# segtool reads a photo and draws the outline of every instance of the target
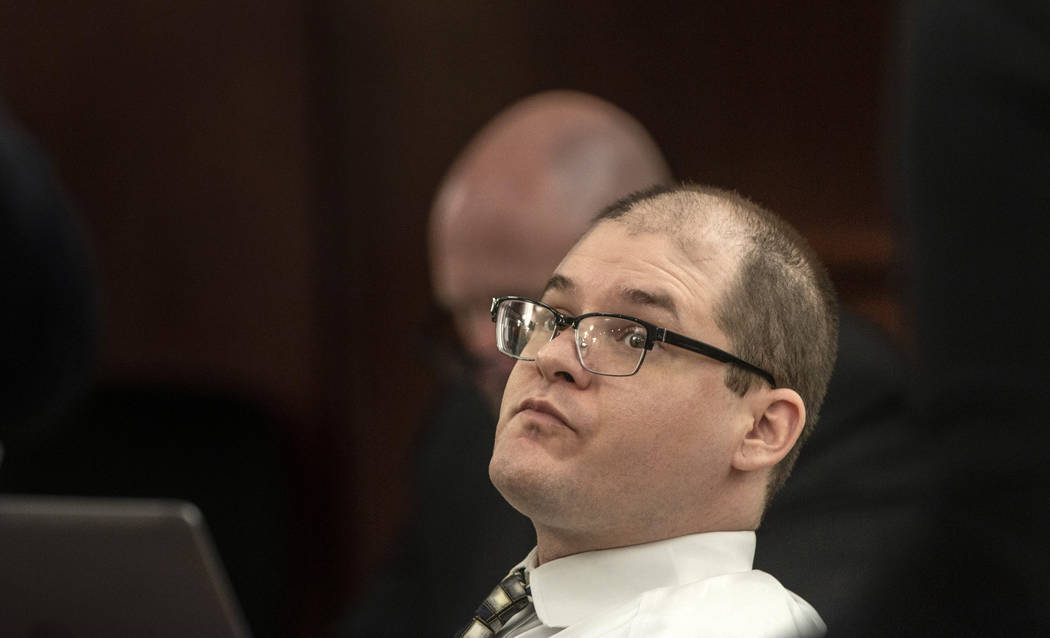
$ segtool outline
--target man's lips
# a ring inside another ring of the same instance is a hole
[[[559,421],[561,425],[573,431],[574,429],[564,415],[548,402],[540,399],[527,399],[520,404],[518,408],[517,412],[532,411],[547,415]]]

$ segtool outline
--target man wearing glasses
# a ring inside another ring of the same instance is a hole
[[[557,267],[540,300],[502,296],[491,303],[499,351],[518,360],[505,387],[489,477],[509,503],[533,520],[538,546],[486,599],[460,636],[548,637],[568,628],[564,636],[682,636],[686,635],[821,636],[825,626],[814,609],[768,574],[752,569],[756,528],[769,497],[783,484],[806,433],[815,420],[834,362],[837,337],[836,303],[828,275],[800,236],[781,220],[742,197],[717,189],[689,186],[641,192],[608,208]]]

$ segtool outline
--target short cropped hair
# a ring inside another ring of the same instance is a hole
[[[773,468],[767,488],[767,503],[786,481],[802,447],[816,423],[835,360],[838,338],[838,305],[828,272],[804,238],[782,218],[735,192],[693,184],[669,187],[663,186],[637,192],[607,207],[592,223],[592,227],[608,220],[627,224],[633,231],[666,233],[688,252],[691,238],[700,230],[714,230],[739,254],[735,273],[713,312],[716,324],[729,337],[733,354],[772,373],[780,386],[798,391],[806,407],[806,421],[801,436],[786,456]],[[725,385],[742,396],[761,378],[737,366],[727,366]]]

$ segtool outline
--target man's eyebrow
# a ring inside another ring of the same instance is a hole
[[[649,306],[663,309],[667,311],[676,319],[678,319],[678,314],[676,305],[671,296],[666,293],[655,291],[649,291],[633,288],[626,288],[621,291],[620,296],[632,304],[642,306]]]
[[[543,291],[544,295],[551,290],[562,291],[572,293],[575,289],[575,284],[569,278],[555,273],[548,281]]]
[[[650,291],[634,288],[623,288],[618,295],[627,302],[636,306],[645,306],[659,308],[666,310],[677,320],[679,318],[675,302],[669,294],[659,291]],[[548,281],[543,292],[544,296],[548,291],[557,291],[572,294],[576,289],[576,284],[569,278],[559,274],[555,274]]]

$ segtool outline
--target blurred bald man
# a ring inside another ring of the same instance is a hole
[[[531,96],[509,107],[480,131],[450,168],[436,197],[430,227],[432,281],[436,299],[454,318],[456,331],[471,361],[473,379],[495,413],[513,361],[497,352],[488,308],[492,297],[510,290],[522,290],[538,295],[545,280],[599,209],[633,191],[670,181],[670,172],[659,150],[644,128],[628,114],[603,100],[578,92],[558,91]]]

